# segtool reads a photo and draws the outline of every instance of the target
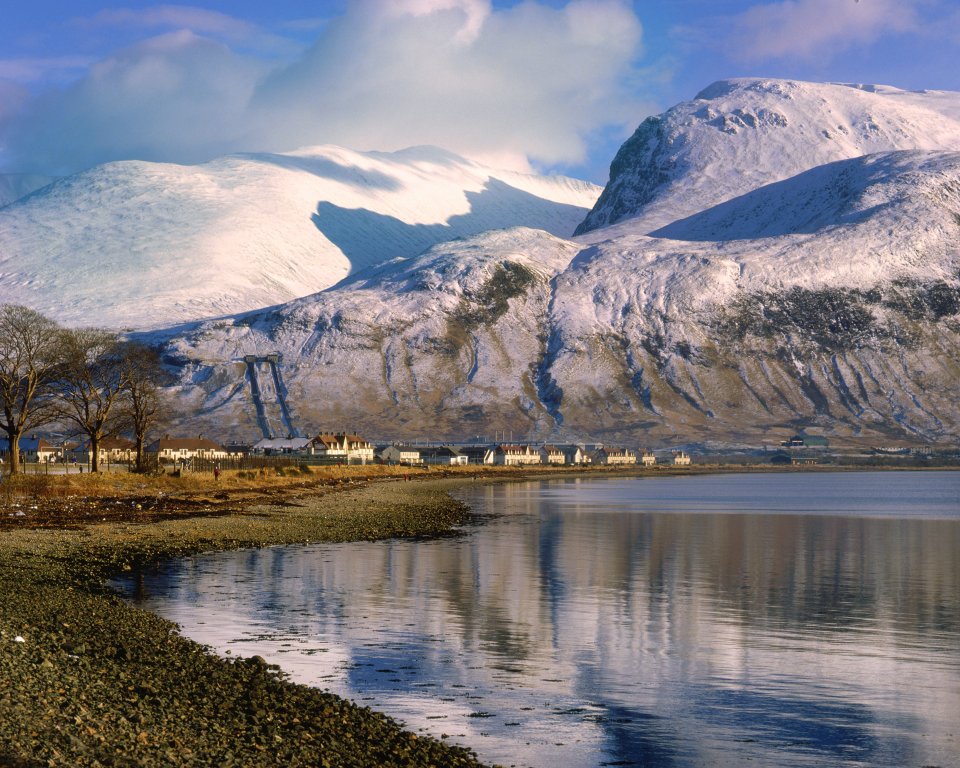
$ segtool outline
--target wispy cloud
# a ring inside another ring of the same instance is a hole
[[[74,77],[84,72],[93,62],[93,58],[82,56],[62,56],[64,57],[24,58],[0,59],[0,80],[7,80],[19,83],[31,83],[43,80],[54,81],[68,77]]]
[[[259,32],[244,21],[184,6],[161,6],[140,12],[117,10],[100,14],[88,23],[138,25],[143,28],[174,30],[121,50],[91,66],[86,75],[67,89],[46,92],[16,118],[0,121],[0,136],[11,162],[24,169],[61,173],[111,159],[134,158],[191,162],[237,150],[286,150],[310,144],[336,143],[362,149],[395,149],[415,144],[436,144],[468,155],[522,166],[529,160],[546,164],[579,162],[584,156],[586,136],[613,125],[634,124],[645,108],[638,103],[635,62],[640,50],[641,23],[625,0],[573,0],[558,8],[531,0],[500,10],[485,0],[353,0],[343,14],[322,25],[313,46],[279,65],[276,58],[249,45]]]
[[[159,5],[145,8],[119,8],[105,9],[90,17],[77,18],[72,21],[75,26],[88,29],[117,27],[134,30],[161,31],[187,30],[199,35],[203,35],[234,44],[246,46],[266,52],[288,52],[292,50],[293,44],[284,37],[272,34],[249,22],[217,11],[185,5]]]
[[[921,27],[917,9],[918,0],[784,0],[780,2],[758,3],[741,14],[721,20],[726,33],[721,36],[723,49],[732,58],[747,62],[757,62],[775,59],[794,59],[809,60],[834,57],[853,47],[873,43],[886,34],[918,31]]]
[[[94,64],[83,78],[66,89],[47,91],[1,127],[0,136],[12,169],[63,174],[109,160],[135,159],[195,162],[232,148],[254,88],[266,71],[266,66],[255,59],[234,54],[226,45],[182,31],[152,38]]]

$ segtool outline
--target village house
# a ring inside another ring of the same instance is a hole
[[[422,464],[421,453],[418,447],[400,444],[393,444],[378,447],[375,453],[376,457],[382,462],[386,464],[409,466],[414,466]]]
[[[540,449],[540,458],[542,464],[553,465],[562,465],[566,464],[566,457],[562,448],[554,445],[543,445]]]
[[[136,447],[134,442],[128,439],[115,437],[105,437],[100,440],[98,445],[99,463],[130,463],[136,459]],[[85,444],[74,448],[70,453],[71,461],[83,464],[91,464],[93,456],[89,441]]]
[[[648,467],[655,466],[657,462],[656,457],[652,451],[646,449],[641,456],[641,462],[643,466]]]
[[[296,455],[300,456],[313,454],[313,441],[309,438],[289,438],[274,438],[261,440],[253,445],[250,452],[257,455],[274,456]]]
[[[802,432],[796,434],[789,439],[781,442],[782,447],[794,449],[801,448],[825,448],[829,447],[829,442],[826,437],[815,435],[810,435]]]
[[[494,463],[498,465],[509,466],[531,465],[541,463],[540,450],[528,444],[500,444],[496,446],[494,457]]]
[[[468,456],[451,446],[432,446],[420,448],[420,455],[423,463],[431,465],[464,466],[468,464]]]
[[[228,452],[214,441],[202,437],[194,438],[172,438],[167,436],[151,443],[145,449],[145,453],[156,457],[159,462],[181,462],[196,458],[211,460],[218,460],[228,458]]]
[[[20,438],[18,442],[20,461],[24,463],[44,463],[57,460],[59,449],[54,445],[43,438],[35,436]],[[0,438],[0,454],[5,460],[10,450],[9,438]]]
[[[57,446],[56,460],[65,462],[70,460],[73,451],[80,447],[79,443],[68,441],[62,441]]]
[[[565,463],[569,465],[586,465],[591,463],[591,459],[589,453],[581,446],[571,444],[558,446],[564,452]]]
[[[691,464],[691,460],[690,456],[686,453],[682,451],[678,451],[673,454],[673,464],[676,466],[688,466]]]
[[[495,460],[495,447],[488,445],[458,445],[457,450],[461,453],[467,456],[468,464],[475,465],[493,465]]]
[[[354,463],[365,464],[374,462],[374,445],[358,435],[343,433],[321,433],[312,440],[314,454],[320,457],[349,464]]]
[[[637,462],[637,457],[635,452],[627,448],[611,447],[602,447],[593,454],[593,461],[598,464],[611,466],[616,465],[635,465]]]

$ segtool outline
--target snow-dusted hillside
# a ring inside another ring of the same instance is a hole
[[[601,192],[594,185],[562,177],[539,177],[489,169],[436,148],[420,147],[394,153],[363,153],[327,146],[285,154],[236,155],[195,166],[131,162],[110,163],[56,182],[0,210],[0,301],[23,302],[65,323],[145,328],[234,313],[275,304],[327,288],[354,272],[396,257],[416,255],[436,243],[500,227],[524,225],[568,236]]]
[[[889,87],[822,84],[782,80],[735,79],[716,82],[690,100],[644,122],[618,152],[611,165],[610,180],[599,201],[578,230],[580,234],[634,217],[639,230],[648,232],[749,191],[824,164],[878,152],[918,149],[950,151],[960,149],[960,99],[955,92],[908,92]]]
[[[297,420],[308,429],[348,425],[374,434],[416,437],[470,435],[506,429],[547,438],[595,437],[612,441],[776,440],[802,425],[879,442],[894,436],[941,440],[960,431],[955,383],[960,377],[960,153],[899,152],[846,161],[771,187],[769,213],[804,226],[791,233],[744,237],[710,241],[655,238],[610,228],[610,237],[589,246],[530,230],[505,230],[439,246],[419,257],[388,264],[369,276],[273,310],[206,324],[167,343],[167,359],[182,368],[184,391],[206,419],[203,429],[256,433],[241,356],[280,352]],[[756,193],[702,215],[750,222],[759,216]],[[783,184],[797,191],[783,198]]]
[[[697,435],[759,437],[810,425],[845,435],[888,433],[935,440],[960,432],[960,409],[956,397],[960,362],[960,153],[896,152],[839,162],[754,191],[660,230],[661,239],[632,232],[629,222],[593,233],[597,238],[556,281],[552,304],[552,333],[545,368],[552,389],[563,393],[551,407],[563,417],[574,413],[578,422],[594,419],[603,430],[642,429],[692,440]]]
[[[374,435],[406,437],[467,436],[499,430],[552,439],[586,437],[654,445],[711,440],[773,443],[804,427],[870,444],[901,437],[950,443],[960,435],[957,383],[960,377],[960,151],[948,151],[951,117],[928,117],[929,130],[910,145],[905,114],[916,116],[926,96],[883,89],[737,80],[746,113],[766,89],[778,98],[790,92],[792,116],[818,114],[825,104],[860,104],[861,97],[889,99],[871,104],[870,118],[886,137],[872,148],[851,144],[838,159],[831,139],[814,130],[794,133],[790,156],[825,160],[784,173],[760,139],[749,140],[768,167],[737,176],[745,157],[737,153],[711,155],[709,166],[718,178],[736,181],[692,210],[702,178],[690,170],[654,191],[676,201],[673,218],[645,213],[568,240],[527,229],[503,230],[436,247],[421,256],[394,262],[322,293],[273,309],[201,325],[166,341],[166,358],[181,370],[181,386],[210,430],[239,437],[257,433],[240,356],[280,352],[295,416],[306,430],[349,426]],[[960,95],[936,94],[939,114],[949,115]],[[692,147],[700,127],[674,136],[674,145]]]
[[[474,428],[481,430],[492,420],[513,421],[517,409],[537,419],[535,364],[542,353],[542,333],[548,322],[551,279],[570,262],[579,246],[535,229],[515,228],[481,234],[469,239],[438,245],[419,257],[397,261],[328,292],[295,301],[280,308],[202,324],[192,332],[174,337],[165,348],[166,359],[182,369],[184,393],[213,430],[223,432],[226,423],[241,436],[255,429],[242,357],[249,354],[281,353],[290,401],[300,424],[340,426],[353,425],[382,434],[399,431],[426,436]]]

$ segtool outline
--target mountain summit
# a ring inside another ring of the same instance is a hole
[[[791,177],[821,165],[880,152],[917,149],[950,151],[960,149],[960,111],[955,94],[944,92],[910,92],[889,87],[815,83],[761,79],[735,79],[716,82],[692,99],[644,121],[618,152],[611,165],[609,183],[591,212],[577,230],[578,235],[628,219],[638,219],[637,226],[648,232],[758,188]]]

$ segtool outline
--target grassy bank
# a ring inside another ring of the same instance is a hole
[[[127,605],[101,587],[104,578],[148,560],[207,550],[309,541],[334,541],[443,534],[465,519],[466,511],[434,483],[372,483],[350,488],[355,478],[346,475],[297,486],[292,482],[232,488],[258,498],[240,506],[225,477],[219,486],[192,489],[202,497],[170,500],[170,488],[100,488],[98,502],[90,502],[92,486],[47,487],[7,494],[0,511],[8,524],[0,534],[0,765],[27,766],[288,766],[477,766],[470,752],[406,732],[389,718],[321,691],[285,682],[262,659],[224,661],[176,633],[173,624]],[[50,505],[67,510],[61,527],[28,525]],[[168,504],[158,517],[143,519],[144,506],[158,498]],[[280,491],[280,496],[264,499],[262,495]],[[90,477],[89,483],[114,482]],[[83,517],[69,516],[84,508]]]

